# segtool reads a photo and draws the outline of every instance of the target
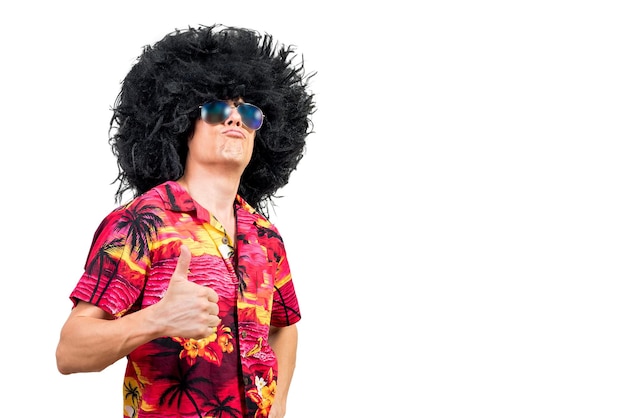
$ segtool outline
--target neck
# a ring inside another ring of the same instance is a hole
[[[196,180],[196,178],[185,173],[178,181],[181,186],[186,189],[192,198],[210,212],[216,215],[228,213],[232,214],[234,201],[238,190],[239,182],[234,182],[220,177],[210,178],[209,182],[205,176],[202,180]]]

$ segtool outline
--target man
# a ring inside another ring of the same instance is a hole
[[[73,308],[63,327],[56,353],[58,370],[64,374],[99,371],[127,356],[124,384],[124,417],[285,417],[287,396],[295,365],[300,312],[282,237],[265,210],[279,188],[285,185],[303,155],[305,140],[311,131],[310,116],[315,108],[303,64],[293,64],[294,48],[275,44],[272,36],[245,29],[214,25],[175,31],[144,51],[124,80],[113,111],[111,144],[119,166],[117,202],[130,190],[133,198],[106,216],[95,233],[84,271],[71,295]]]

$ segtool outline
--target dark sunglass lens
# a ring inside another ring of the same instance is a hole
[[[236,108],[241,116],[243,123],[249,128],[254,130],[258,130],[261,126],[263,121],[263,114],[261,110],[257,107],[250,104],[242,103]]]
[[[201,118],[208,123],[217,124],[222,122],[227,119],[230,114],[232,110],[229,104],[225,102],[221,101],[213,101],[204,104],[201,109]]]

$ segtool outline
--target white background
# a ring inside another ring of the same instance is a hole
[[[427,2],[165,1],[40,1],[5,2],[0,8],[1,99],[0,104],[2,203],[1,280],[3,416],[121,417],[123,360],[101,373],[61,376],[56,369],[54,353],[60,329],[71,307],[68,295],[80,276],[95,227],[114,206],[116,166],[106,138],[112,106],[122,80],[142,48],[176,28],[215,23],[255,28],[297,47],[308,70],[318,72],[312,84],[318,107],[306,153],[271,217],[284,235],[303,314],[298,362],[289,402],[288,417],[551,417],[626,417],[625,267],[626,239],[625,200],[626,16],[619,1],[433,1]]]

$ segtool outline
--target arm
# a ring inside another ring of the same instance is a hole
[[[150,315],[149,308],[126,316],[116,320],[108,313],[94,305],[80,301],[70,314],[62,329],[56,352],[57,368],[63,374],[99,371],[104,369],[129,353],[138,346],[160,336],[164,328]]]
[[[169,286],[162,299],[155,304],[117,319],[97,306],[81,301],[74,307],[62,329],[56,352],[57,367],[62,374],[101,371],[129,353],[139,346],[161,336],[176,336],[186,338],[200,339],[212,334],[219,321],[218,295],[212,289],[188,281],[187,274],[191,256],[189,250],[183,246],[176,268],[170,279]]]
[[[271,411],[268,418],[281,418],[285,416],[286,411],[287,397],[294,371],[296,362],[296,355],[298,334],[296,324],[285,327],[276,327],[272,326],[270,329],[269,344],[275,352],[278,362],[278,379],[274,401]]]

